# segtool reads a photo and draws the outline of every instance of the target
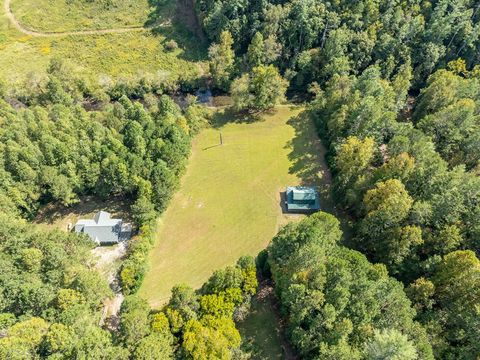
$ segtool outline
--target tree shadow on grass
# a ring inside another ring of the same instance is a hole
[[[302,113],[288,120],[287,124],[293,127],[295,131],[295,136],[286,144],[286,148],[291,150],[288,157],[292,164],[288,172],[298,177],[301,181],[301,185],[308,186],[315,186],[319,192],[321,205],[321,209],[333,213],[334,208],[331,193],[331,185],[332,179],[331,174],[325,159],[326,150],[317,135],[316,129],[307,111],[303,111]]]
[[[297,116],[290,119],[287,123],[295,129],[295,137],[287,144],[287,148],[292,150],[288,156],[292,164],[289,171],[301,179],[302,185],[316,186],[319,192],[321,211],[328,212],[336,216],[339,221],[343,234],[343,243],[348,244],[352,237],[353,232],[352,227],[353,221],[340,207],[336,205],[332,190],[332,176],[327,163],[326,158],[327,150],[317,135],[317,130],[308,111],[304,111]]]
[[[261,121],[265,121],[264,120],[260,113],[238,112],[235,111],[231,108],[227,108],[222,111],[216,111],[212,116],[210,122],[211,126],[216,129],[220,128],[228,123],[243,123],[247,124]]]
[[[165,38],[163,45],[172,40],[174,40],[182,50],[178,57],[187,61],[198,61],[205,60],[207,56],[207,42],[197,18],[192,0],[149,0],[149,4],[152,9],[144,25],[151,29],[151,33],[155,36],[161,36]]]

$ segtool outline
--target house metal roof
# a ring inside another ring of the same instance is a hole
[[[286,202],[287,210],[293,212],[298,211],[303,212],[316,211],[320,210],[320,202],[318,192],[312,187],[298,186],[296,187],[287,187],[286,194]]]
[[[316,191],[312,188],[300,187],[296,187],[292,189],[293,194],[292,194],[294,202],[295,201],[313,201],[315,200],[317,196]]]
[[[123,224],[122,219],[112,219],[110,213],[104,211],[100,211],[94,215],[93,219],[80,219],[75,226],[75,232],[88,234],[91,239],[100,244],[116,243],[120,240],[130,236],[131,228],[128,224]]]

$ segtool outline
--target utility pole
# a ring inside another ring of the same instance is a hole
[[[223,141],[222,134],[220,131],[219,135],[220,139],[220,145],[223,145]]]

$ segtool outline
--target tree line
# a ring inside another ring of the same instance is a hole
[[[225,2],[218,0],[202,0],[196,2],[196,10],[207,36],[214,42],[221,42],[222,32],[229,32],[233,38],[235,52],[241,57],[236,62],[242,66],[252,66],[272,64],[281,70],[294,89],[305,90],[312,81],[323,83],[336,74],[359,74],[369,66],[377,64],[384,78],[390,79],[404,63],[411,63],[414,70],[414,86],[418,89],[433,71],[460,57],[466,60],[467,68],[473,68],[479,60],[479,24],[480,16],[478,5],[472,0],[451,1],[447,0],[420,0],[396,1],[374,0],[324,2],[316,0],[297,0],[275,1],[238,0]]]
[[[399,112],[406,97],[405,88],[399,87],[399,82],[408,86],[408,81],[389,81],[383,78],[379,67],[370,67],[359,76],[335,76],[325,84],[324,90],[317,89],[316,98],[311,104],[311,110],[321,135],[330,148],[329,162],[334,172],[334,194],[340,205],[354,220],[353,237],[349,245],[367,255],[372,261],[386,264],[390,273],[402,281],[418,312],[418,318],[428,330],[436,357],[441,358],[474,359],[480,352],[477,341],[472,340],[479,336],[477,307],[480,302],[480,295],[471,281],[478,281],[480,274],[479,248],[480,210],[480,179],[472,163],[448,156],[449,163],[436,150],[437,142],[422,131],[429,121],[441,121],[442,117],[438,114],[451,106],[448,100],[437,97],[439,104],[426,100],[445,89],[441,84],[456,75],[450,71],[440,70],[431,76],[417,103],[413,114],[421,121],[402,121]],[[451,97],[451,104],[463,101],[461,91]],[[467,136],[460,139],[446,136],[444,141],[471,141]],[[474,82],[479,80],[458,77],[457,81]],[[458,287],[463,288],[465,292],[452,292]],[[462,152],[463,159],[467,160],[468,152]],[[431,125],[426,128],[438,134]]]
[[[93,260],[90,255],[91,241],[82,236],[62,231],[43,231],[8,214],[0,213],[0,268],[0,349],[0,359],[5,360],[36,359],[40,357],[54,359],[72,358],[79,359],[114,359],[117,353],[122,353],[122,348],[112,343],[112,334],[98,326],[103,300],[113,294],[105,279],[93,267]],[[65,348],[69,349],[68,357],[59,356]]]
[[[400,282],[389,276],[385,265],[369,263],[365,256],[340,244],[342,233],[339,227],[339,221],[332,215],[320,212],[313,215],[298,223],[292,223],[283,228],[273,239],[267,250],[266,263],[262,268],[271,273],[287,322],[287,329],[289,337],[302,359],[433,359],[432,349],[425,329],[414,319],[415,311],[407,297]]]

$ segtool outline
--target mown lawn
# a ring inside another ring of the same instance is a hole
[[[172,286],[178,283],[185,283],[198,288],[215,270],[234,263],[242,255],[255,255],[266,246],[281,225],[300,216],[284,215],[281,206],[281,193],[287,185],[304,183],[319,184],[318,140],[313,124],[306,116],[298,116],[302,109],[283,106],[257,121],[232,117],[228,114],[217,114],[214,126],[201,132],[194,141],[192,154],[180,189],[159,222],[157,242],[149,257],[150,267],[139,293],[154,306],[159,306],[168,299]],[[220,132],[224,143],[219,145]]]
[[[97,0],[93,1],[83,0],[11,0],[11,9],[18,21],[30,30],[53,32],[67,31],[85,29],[99,29],[138,26],[143,25],[147,20],[149,15],[152,10],[148,0]]]
[[[205,68],[204,62],[206,49],[205,43],[198,40],[197,36],[180,21],[175,19],[178,10],[170,4],[176,4],[170,0],[166,4],[168,11],[164,12],[160,9],[157,13],[163,25],[148,31],[98,35],[82,35],[55,37],[36,37],[28,36],[17,31],[4,15],[3,5],[0,9],[0,78],[11,84],[22,83],[28,78],[39,78],[44,73],[49,62],[52,57],[62,58],[72,65],[76,72],[82,74],[96,82],[105,83],[120,78],[129,78],[135,76],[153,76],[163,79],[176,79],[180,77],[188,79],[198,78]],[[170,51],[165,50],[165,43],[170,40],[175,40],[179,46],[178,50]],[[64,21],[69,21],[67,16]]]

